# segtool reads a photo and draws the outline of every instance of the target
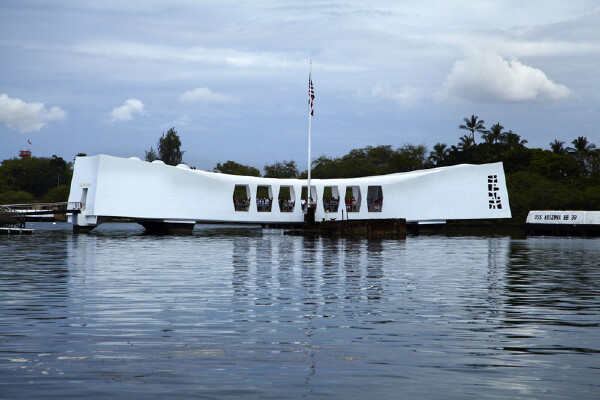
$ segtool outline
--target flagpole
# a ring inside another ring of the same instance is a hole
[[[312,60],[310,60],[309,75],[309,96],[308,119],[308,176],[307,199],[307,208],[311,207],[311,133],[312,101],[310,97],[312,95],[311,91],[312,79],[311,81],[312,67]]]

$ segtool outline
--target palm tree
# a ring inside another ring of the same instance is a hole
[[[479,132],[482,133],[486,131],[484,126],[485,120],[478,120],[478,116],[472,115],[470,119],[466,117],[464,118],[465,124],[459,125],[459,129],[467,130],[471,132],[471,138],[474,145],[475,143],[475,132]]]
[[[510,149],[518,148],[519,147],[523,147],[528,141],[523,139],[517,134],[512,132],[512,129],[507,132],[502,132],[498,140],[501,143],[505,145]]]
[[[463,136],[459,138],[459,142],[458,147],[459,149],[464,151],[469,149],[475,145],[474,140],[470,135],[463,135]]]
[[[446,144],[442,143],[438,143],[433,146],[433,151],[430,152],[429,159],[432,162],[437,166],[438,166],[443,162],[445,158],[448,154],[449,153],[449,149]]]
[[[572,141],[573,147],[568,147],[566,150],[567,152],[576,154],[577,155],[582,156],[586,155],[596,148],[596,145],[592,143],[589,143],[587,137],[579,137]]]
[[[504,132],[501,131],[505,128],[504,127],[500,125],[499,121],[498,123],[494,125],[489,129],[491,130],[487,130],[482,133],[482,137],[487,143],[492,144],[497,143],[504,133]]]
[[[587,176],[592,168],[593,168],[590,164],[592,153],[596,148],[595,144],[589,142],[586,137],[579,137],[572,141],[573,147],[569,147],[565,150],[569,153],[572,154],[574,158],[581,166],[583,170],[583,176]]]
[[[565,154],[566,151],[564,147],[565,142],[555,139],[554,142],[551,142],[550,145],[552,152],[560,155]]]

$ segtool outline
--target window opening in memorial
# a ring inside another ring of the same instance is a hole
[[[338,212],[339,202],[339,192],[337,186],[325,186],[323,193],[323,205],[325,212],[329,212],[336,213]]]
[[[87,199],[88,192],[88,188],[83,188],[82,192],[81,201],[81,209],[82,211],[85,210],[85,207]]]
[[[346,209],[347,212],[360,212],[361,199],[360,186],[347,186],[346,189],[345,199]]]
[[[279,192],[278,199],[280,212],[293,212],[295,204],[295,194],[293,186],[281,186]]]
[[[368,209],[369,212],[382,212],[383,199],[382,186],[369,186],[367,195]]]
[[[271,186],[258,186],[256,196],[257,212],[271,212],[273,198]]]
[[[302,186],[301,195],[301,201],[302,211],[305,212],[306,210],[307,190],[307,186]],[[316,187],[311,185],[311,200],[312,204],[316,204],[318,199],[317,200],[317,196]]]
[[[250,191],[248,185],[235,185],[233,195],[233,202],[235,211],[249,211],[250,201]]]

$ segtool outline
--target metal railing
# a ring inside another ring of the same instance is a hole
[[[57,214],[78,213],[85,209],[85,203],[79,202],[57,202],[55,203],[42,203],[18,204],[0,205],[1,208],[7,212],[13,212],[22,215]]]

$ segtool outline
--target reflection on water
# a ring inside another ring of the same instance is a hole
[[[34,236],[0,237],[0,398],[34,397],[39,398],[91,397],[104,398],[125,393],[134,397],[281,398],[297,397],[350,398],[390,398],[407,397],[460,398],[471,397],[598,398],[600,288],[600,242],[596,239],[570,238],[545,238],[410,236],[403,240],[357,240],[284,236],[281,231],[248,227],[198,226],[191,236],[148,236],[134,224],[105,224],[89,235],[72,235],[67,224],[39,224]]]

